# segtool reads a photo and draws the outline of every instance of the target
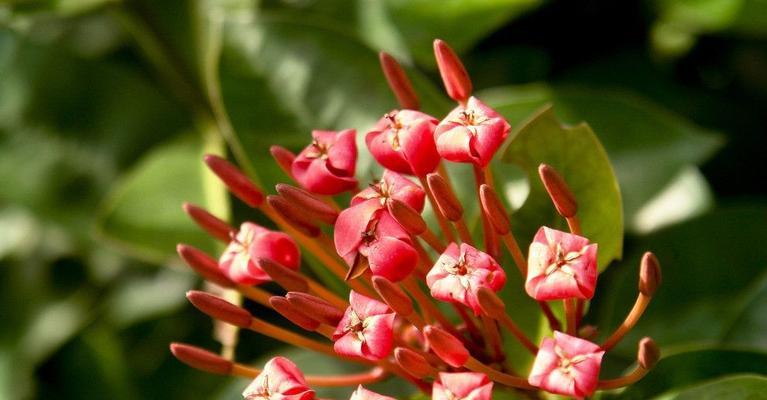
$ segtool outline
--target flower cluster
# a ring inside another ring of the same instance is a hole
[[[660,352],[649,337],[640,341],[635,371],[610,380],[599,377],[603,356],[636,324],[660,282],[659,263],[651,253],[646,253],[640,265],[638,300],[626,319],[602,344],[595,343],[596,327],[582,325],[585,303],[593,298],[598,276],[597,259],[598,245],[582,235],[576,199],[562,176],[549,165],[540,165],[539,174],[555,208],[568,225],[568,232],[541,226],[524,255],[512,231],[506,207],[495,192],[490,162],[512,129],[501,115],[472,95],[471,81],[459,59],[444,42],[436,40],[435,53],[445,88],[458,105],[441,121],[419,110],[418,100],[401,67],[387,53],[380,54],[384,73],[403,109],[387,112],[364,137],[367,148],[385,170],[379,180],[360,190],[355,174],[357,157],[356,130],[312,131],[312,142],[297,155],[276,145],[270,153],[295,185],[279,184],[274,195],[267,195],[231,162],[210,154],[204,160],[234,195],[270,219],[282,231],[274,231],[247,221],[237,229],[199,207],[185,203],[184,209],[198,225],[227,246],[218,260],[188,245],[179,245],[178,251],[183,260],[206,280],[271,309],[308,333],[301,333],[261,320],[244,308],[206,292],[192,291],[186,295],[194,306],[215,319],[310,350],[367,366],[369,370],[357,374],[305,376],[291,360],[276,356],[260,370],[187,344],[172,343],[171,351],[181,361],[208,372],[253,378],[243,395],[246,399],[316,399],[314,388],[329,386],[357,387],[350,399],[393,399],[363,387],[397,375],[437,399],[491,400],[493,390],[543,391],[578,398],[590,396],[597,390],[619,388],[640,380],[658,360]],[[515,322],[498,292],[506,285],[509,268],[501,263],[505,248],[525,281],[524,290],[539,305],[551,331],[537,346]],[[454,187],[444,167],[444,161],[467,164],[474,170],[476,198],[481,210],[482,243],[476,243],[455,190],[471,190]],[[347,296],[336,293],[300,269],[300,248],[351,288]],[[534,364],[526,376],[517,373],[504,350],[503,338],[516,340],[534,356]],[[421,216],[428,200],[439,229],[435,231]],[[274,295],[258,285],[272,280],[286,292]],[[350,191],[350,206],[341,209],[333,196]],[[551,305],[561,302],[563,313],[556,313]]]

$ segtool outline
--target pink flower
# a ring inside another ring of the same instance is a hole
[[[593,296],[596,284],[597,274],[597,244],[590,244],[587,238],[552,229],[542,226],[535,236],[529,250],[527,278],[525,287],[528,294],[537,300],[542,301],[573,298],[589,299]]]
[[[541,388],[552,393],[577,397],[591,396],[597,387],[601,361],[604,353],[599,346],[588,341],[555,331],[554,338],[545,338],[542,342],[531,371],[528,380],[531,385]]]
[[[386,278],[394,282],[402,280],[413,271],[418,261],[418,254],[412,245],[411,237],[387,211],[381,208],[380,202],[376,200],[368,200],[353,206],[343,211],[339,215],[335,225],[334,238],[337,253],[352,267],[359,262],[367,262],[372,273]]]
[[[351,203],[352,206],[374,199],[379,203],[381,208],[385,207],[388,200],[393,199],[401,201],[417,211],[422,211],[424,207],[425,192],[421,187],[413,182],[397,173],[390,170],[385,170],[380,181],[361,191],[352,198]]]
[[[386,304],[385,304],[352,291],[350,291],[350,304],[333,334],[334,348],[338,354],[362,357],[371,360],[379,360],[389,355],[393,347],[393,327],[395,315]]]
[[[434,171],[440,160],[434,140],[434,133],[438,120],[422,112],[411,110],[395,110],[385,115],[366,136],[366,144],[374,158],[385,168],[401,173],[422,176]]]
[[[246,222],[241,225],[239,232],[232,239],[219,260],[219,268],[234,282],[245,285],[256,285],[271,280],[256,262],[260,258],[265,258],[276,262],[290,269],[298,270],[300,262],[300,253],[298,247],[291,237],[282,232],[272,231],[250,222]]]
[[[263,370],[243,392],[243,397],[247,400],[311,400],[315,399],[315,392],[307,386],[303,375],[296,365],[289,360],[283,357],[276,357],[268,361]]]
[[[481,167],[486,166],[509,134],[510,126],[503,117],[474,97],[470,97],[465,107],[460,106],[451,111],[446,118],[442,120],[435,130],[435,135],[438,153],[444,158],[450,161],[456,162],[473,163]]]
[[[440,372],[438,380],[433,383],[432,400],[491,400],[492,396],[493,382],[489,380],[485,374],[473,372],[451,373]]]
[[[366,389],[360,385],[359,385],[357,389],[352,394],[349,400],[395,400],[394,398],[382,395]]]
[[[505,283],[506,279],[505,273],[498,263],[490,256],[465,243],[460,245],[460,251],[458,245],[451,243],[437,261],[426,277],[426,281],[434,298],[445,301],[462,303],[470,307],[478,315],[481,311],[477,297],[477,288],[486,287],[496,292],[500,290]]]
[[[324,195],[334,195],[357,187],[357,181],[354,176],[357,157],[357,152],[355,138],[356,132],[353,128],[338,132],[316,130],[312,132],[313,142],[308,146],[294,159],[291,169],[294,179],[307,190],[314,193]]]

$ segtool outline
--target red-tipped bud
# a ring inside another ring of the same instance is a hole
[[[276,190],[281,196],[290,203],[298,207],[311,216],[327,224],[334,224],[338,216],[338,212],[328,204],[316,196],[305,190],[286,184],[276,184]]]
[[[449,187],[447,182],[438,173],[432,173],[427,176],[427,182],[433,194],[440,212],[450,221],[457,221],[463,216],[463,209],[459,201]]]
[[[480,187],[480,198],[482,210],[487,217],[496,232],[500,235],[504,235],[510,232],[511,228],[510,222],[504,206],[493,189],[488,184],[482,184]]]
[[[195,307],[207,315],[215,319],[237,326],[244,328],[249,326],[253,316],[246,310],[218,297],[202,291],[188,291],[186,296]]]
[[[256,265],[262,269],[270,278],[287,291],[306,292],[309,290],[309,285],[306,279],[297,272],[282,265],[274,261],[264,258],[260,258],[256,260]]]
[[[643,256],[640,264],[639,285],[639,289],[641,293],[647,296],[653,296],[658,287],[662,281],[661,271],[659,262],[656,256],[651,252],[646,252]]]
[[[211,170],[215,173],[234,195],[251,207],[259,207],[263,202],[264,196],[260,189],[240,170],[228,161],[218,156],[208,154],[204,158],[205,162]]]
[[[400,64],[392,56],[383,51],[379,53],[379,58],[381,66],[389,86],[397,98],[401,108],[405,109],[418,110],[420,106],[417,96],[410,82]]]
[[[419,213],[414,209],[403,202],[396,199],[392,199],[387,202],[387,207],[390,214],[409,234],[416,236],[421,234],[427,229],[427,225]]]
[[[597,327],[593,325],[583,325],[578,331],[578,337],[591,341],[594,341],[597,337],[599,332]]]
[[[222,287],[232,287],[236,284],[227,277],[219,269],[217,261],[212,258],[200,250],[184,244],[180,244],[176,246],[179,255],[186,264],[206,280]]]
[[[657,363],[661,356],[660,349],[650,337],[645,337],[639,341],[639,345],[637,357],[638,362],[642,368],[649,370],[654,367]]]
[[[481,287],[477,289],[477,298],[482,311],[489,316],[497,316],[505,313],[505,304],[496,294],[493,290],[487,287]]]
[[[314,331],[320,326],[320,322],[309,317],[305,314],[294,307],[285,297],[278,296],[274,296],[269,299],[269,302],[275,311],[276,311],[284,317],[298,326],[309,331]]]
[[[395,358],[400,367],[406,372],[416,378],[421,379],[435,374],[436,370],[422,355],[410,349],[401,347],[397,347],[394,351]]]
[[[212,374],[227,375],[231,372],[233,366],[232,362],[214,353],[198,347],[181,343],[171,343],[170,350],[175,357],[180,361],[185,364],[192,367]]]
[[[466,364],[470,356],[469,352],[460,340],[443,329],[432,326],[425,326],[424,333],[428,346],[437,356],[450,366],[457,368]]]
[[[444,41],[437,39],[433,44],[435,56],[440,73],[448,95],[453,99],[459,102],[464,102],[471,96],[472,90],[472,84],[468,74],[462,63],[458,57],[454,52]]]
[[[538,169],[540,177],[543,183],[559,214],[566,218],[572,217],[576,215],[578,207],[575,197],[567,184],[560,174],[552,167],[546,164],[541,164]]]
[[[389,280],[381,276],[374,276],[372,280],[374,288],[388,306],[397,313],[405,317],[411,315],[413,311],[413,306],[410,297],[395,284]]]
[[[183,209],[192,220],[209,234],[221,241],[228,243],[230,240],[233,229],[229,224],[213,215],[204,209],[191,203],[185,202],[182,206]]]
[[[317,237],[321,232],[320,228],[310,221],[310,217],[308,216],[301,210],[280,196],[272,195],[268,195],[267,200],[268,204],[288,223],[294,228],[305,235],[311,237]]]
[[[270,152],[272,156],[278,165],[283,171],[288,176],[292,178],[292,164],[295,159],[296,155],[289,150],[281,146],[275,145],[270,147]]]
[[[288,292],[286,298],[294,308],[318,321],[331,326],[337,326],[341,319],[343,318],[344,312],[328,302],[322,299],[312,295],[300,292]]]

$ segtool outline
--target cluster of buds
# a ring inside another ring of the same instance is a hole
[[[276,356],[260,370],[191,345],[172,343],[171,350],[180,361],[205,371],[254,379],[243,394],[246,399],[316,399],[315,387],[357,387],[350,399],[392,399],[363,387],[398,375],[435,399],[491,399],[493,390],[541,391],[578,398],[590,396],[597,390],[620,388],[640,380],[657,361],[660,353],[650,337],[640,340],[636,368],[626,375],[608,379],[599,378],[602,358],[638,322],[661,280],[658,260],[648,251],[640,263],[638,300],[623,323],[602,344],[594,343],[596,327],[582,325],[585,303],[593,298],[598,277],[597,244],[582,236],[576,199],[562,176],[550,166],[541,164],[538,173],[557,211],[567,223],[570,232],[540,227],[525,257],[513,233],[507,209],[494,190],[490,161],[512,129],[504,118],[472,95],[471,81],[459,59],[443,41],[434,42],[436,58],[448,95],[459,104],[441,121],[418,110],[418,100],[402,68],[391,56],[381,53],[383,71],[403,109],[388,112],[364,138],[368,149],[385,170],[380,180],[360,191],[355,175],[357,152],[354,130],[312,132],[312,142],[297,155],[278,145],[270,153],[295,185],[279,184],[274,195],[268,195],[226,159],[210,155],[204,161],[233,194],[274,222],[281,233],[246,221],[237,229],[195,205],[183,206],[190,217],[213,237],[226,242],[226,249],[218,260],[188,245],[178,245],[179,256],[205,279],[277,312],[297,327],[290,330],[258,318],[243,307],[201,290],[186,294],[193,305],[216,320],[316,352],[367,366],[366,372],[345,375],[305,376],[291,360]],[[509,269],[500,263],[505,248],[525,282],[524,291],[538,303],[551,331],[538,345],[515,322],[498,293],[506,283]],[[474,171],[476,198],[481,206],[482,243],[476,243],[465,221],[463,210],[442,161],[470,164]],[[299,268],[303,251],[350,287],[348,296],[333,291]],[[518,373],[504,350],[503,339],[516,340],[535,357],[528,375]],[[439,227],[430,227],[421,215],[428,200]],[[342,210],[333,195],[352,192],[350,206]],[[273,294],[258,285],[273,280],[284,292]],[[551,309],[552,301],[563,303],[563,320]]]

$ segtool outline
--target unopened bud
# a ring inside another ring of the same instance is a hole
[[[463,64],[454,52],[444,41],[437,39],[433,44],[435,56],[440,73],[448,95],[453,99],[459,102],[464,102],[471,96],[472,90],[472,84],[468,74]]]
[[[418,110],[420,106],[417,96],[410,82],[401,66],[392,56],[383,51],[379,53],[379,58],[381,66],[389,86],[395,95],[401,108],[405,109]]]
[[[286,175],[292,178],[292,164],[295,158],[295,154],[282,146],[274,145],[270,147],[270,152],[272,156],[278,165],[283,171]]]
[[[267,200],[268,204],[288,223],[294,228],[308,237],[316,237],[320,235],[321,231],[319,227],[309,220],[310,218],[299,209],[280,196],[272,195],[268,195]]]
[[[421,234],[427,229],[427,225],[421,216],[417,211],[400,200],[394,199],[390,199],[387,203],[387,207],[390,214],[409,234],[416,236]]]
[[[422,355],[410,349],[401,347],[397,347],[394,351],[395,358],[400,367],[406,372],[416,378],[421,379],[435,374],[436,370]]]
[[[638,362],[641,367],[648,370],[654,367],[657,363],[661,356],[660,350],[653,340],[649,337],[645,337],[639,341],[639,345],[637,357]]]
[[[293,204],[311,216],[327,224],[334,224],[338,216],[338,212],[328,204],[313,194],[305,190],[289,185],[280,183],[276,185],[276,190],[284,199]]]
[[[388,306],[399,315],[406,317],[413,313],[413,306],[410,297],[394,283],[387,279],[381,276],[374,276],[372,280],[374,288]]]
[[[488,184],[482,184],[480,187],[480,196],[481,206],[483,211],[492,225],[495,231],[500,235],[504,235],[510,232],[511,228],[509,218],[503,205],[494,190]]]
[[[320,322],[310,317],[296,309],[285,297],[278,296],[274,296],[269,299],[269,302],[275,311],[276,311],[284,317],[296,325],[308,331],[314,331],[320,326]]]
[[[270,278],[287,291],[306,292],[309,290],[309,285],[306,279],[297,272],[282,265],[272,260],[265,258],[258,258],[254,263],[263,270]]]
[[[659,262],[656,256],[651,252],[645,252],[641,260],[639,278],[639,289],[641,293],[647,296],[653,296],[658,287],[661,283],[662,279],[661,271]]]
[[[286,298],[295,309],[318,321],[331,326],[337,326],[341,319],[343,318],[344,312],[328,302],[318,297],[309,294],[298,292],[290,292],[286,294]]]
[[[546,164],[541,164],[538,169],[540,177],[544,186],[553,202],[559,214],[566,218],[574,217],[577,213],[577,203],[575,197],[567,184],[559,173],[552,167]]]
[[[234,195],[251,207],[259,207],[263,202],[264,196],[260,189],[239,169],[226,160],[218,156],[212,155],[205,155],[204,160],[208,166],[221,180]]]
[[[175,357],[183,363],[194,368],[213,374],[228,375],[231,371],[233,366],[232,362],[214,353],[198,347],[181,343],[171,343],[170,350]]]
[[[195,307],[207,315],[215,319],[237,326],[244,328],[249,326],[253,316],[246,310],[218,297],[202,291],[188,291],[186,296]]]
[[[218,262],[200,250],[188,245],[180,244],[176,246],[179,255],[186,264],[206,280],[217,285],[224,287],[232,287],[236,285],[225,275],[221,271],[218,266]]]
[[[233,229],[229,224],[213,215],[204,209],[191,203],[185,202],[182,207],[186,214],[199,226],[212,236],[224,242],[230,242],[230,235]]]
[[[441,359],[450,366],[457,368],[466,364],[470,356],[469,352],[460,340],[446,331],[433,326],[426,326],[424,329],[424,334],[426,338],[427,344],[432,351]]]
[[[477,297],[480,307],[485,314],[489,316],[498,316],[505,313],[505,304],[492,290],[487,287],[482,286],[477,289]]]
[[[592,325],[583,325],[578,331],[578,335],[579,337],[587,340],[592,341],[596,338],[598,334],[598,330],[596,326]]]
[[[429,188],[433,194],[440,212],[450,221],[457,221],[463,216],[463,209],[460,203],[444,179],[438,173],[432,173],[427,176],[427,181]]]

